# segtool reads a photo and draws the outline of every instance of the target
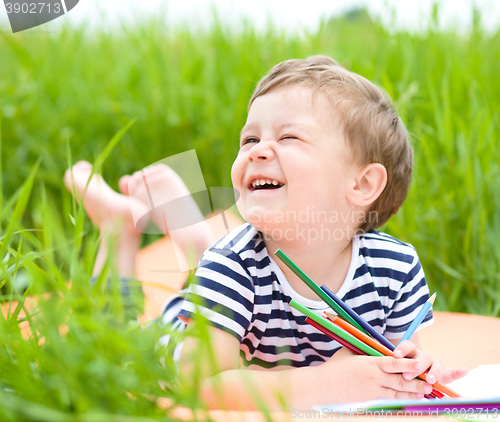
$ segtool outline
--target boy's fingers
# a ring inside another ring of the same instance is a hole
[[[411,393],[398,391],[390,390],[390,393],[389,397],[392,398],[400,400],[419,400],[424,398],[424,395],[419,393]]]
[[[439,380],[443,374],[444,370],[444,366],[441,361],[437,360],[435,360],[429,370],[428,370],[426,378],[429,383],[433,384]]]
[[[415,345],[415,344],[408,340],[405,340],[397,346],[397,347],[394,351],[394,356],[398,358],[406,357],[409,358],[414,358],[417,354],[418,350]]]
[[[411,380],[415,378],[415,377],[419,375],[419,374],[414,375],[416,374],[409,372],[405,373],[403,373],[403,377],[407,380]]]
[[[444,371],[444,372],[440,380],[442,382],[445,384],[452,382],[463,377],[468,374],[468,370],[465,366],[461,368],[452,368]]]
[[[408,381],[404,379],[401,375],[397,374],[387,374],[387,375],[383,382],[383,386],[391,389],[401,393],[427,394],[432,391],[432,386],[426,382],[421,380],[416,380]]]
[[[416,360],[412,359],[399,359],[391,357],[382,357],[377,359],[377,363],[379,367],[383,372],[389,373],[395,373],[399,374],[404,373],[414,373],[419,371],[423,372],[424,369],[421,363]]]
[[[391,389],[387,389],[387,393],[386,397],[390,399],[407,400],[419,400],[424,398],[424,394],[418,393],[412,393],[394,390]]]

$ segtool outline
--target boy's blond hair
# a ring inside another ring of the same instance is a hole
[[[394,110],[390,97],[379,88],[365,78],[346,69],[331,58],[319,55],[302,60],[296,59],[285,61],[273,67],[269,73],[260,80],[250,100],[249,109],[255,99],[278,87],[304,86],[313,90],[313,94],[322,94],[330,101],[340,116],[345,137],[356,162],[365,165],[372,163],[380,163],[386,168],[388,179],[384,190],[372,206],[364,222],[357,230],[367,232],[384,224],[399,208],[406,198],[411,180],[413,156],[413,150],[405,126]],[[373,214],[376,218],[372,219]]]

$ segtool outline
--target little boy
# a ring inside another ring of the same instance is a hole
[[[195,278],[184,298],[166,307],[164,321],[170,321],[176,314],[186,324],[193,324],[198,313],[209,322],[216,367],[203,363],[202,397],[210,407],[255,408],[254,396],[257,391],[271,407],[279,407],[281,398],[294,408],[307,408],[315,404],[356,401],[383,398],[420,398],[431,390],[431,385],[414,377],[428,368],[428,382],[449,382],[466,374],[465,368],[444,372],[443,365],[415,347],[419,345],[417,335],[397,348],[397,356],[413,359],[378,358],[355,356],[305,322],[305,317],[288,304],[294,299],[319,313],[330,309],[292,272],[273,255],[280,248],[318,284],[325,284],[395,345],[429,296],[426,280],[414,247],[373,229],[382,225],[399,209],[407,195],[412,173],[412,150],[404,125],[381,90],[364,78],[347,70],[328,57],[316,56],[303,60],[291,60],[278,64],[259,83],[250,101],[247,121],[241,132],[239,152],[232,169],[232,183],[242,196],[237,206],[248,223],[233,231],[204,253]],[[196,362],[200,360],[200,340],[188,336],[184,342],[180,364],[181,383],[194,378]],[[427,327],[433,320],[430,312],[419,328]]]
[[[165,307],[162,320],[181,330],[187,325],[195,324],[199,313],[209,322],[208,333],[214,352],[210,359],[205,356],[199,338],[187,337],[183,344],[171,348],[176,359],[180,354],[180,387],[198,378],[195,368],[201,362],[202,397],[209,407],[249,409],[258,407],[257,396],[270,408],[308,408],[316,404],[359,401],[381,398],[421,398],[432,386],[414,377],[428,369],[428,382],[450,382],[465,375],[466,368],[444,371],[442,364],[419,350],[418,334],[395,349],[398,358],[355,356],[305,322],[305,317],[288,304],[294,299],[319,313],[331,310],[294,274],[273,255],[279,247],[316,283],[326,285],[395,345],[429,296],[424,274],[414,247],[374,230],[385,223],[401,206],[408,192],[412,169],[412,150],[403,124],[380,89],[360,76],[350,72],[328,57],[316,56],[303,60],[291,60],[278,64],[259,83],[250,101],[248,117],[240,137],[240,150],[232,169],[233,186],[241,193],[238,208],[248,223],[232,231],[204,253],[193,283]],[[97,175],[88,186],[84,203],[91,219],[105,232],[119,233],[115,261],[122,277],[133,278],[139,235],[133,224],[126,197],[111,190]],[[174,198],[187,194],[181,181],[168,169],[157,167],[148,170],[157,178],[152,182],[173,190]],[[90,163],[81,162],[65,175],[66,186],[72,190],[71,174],[77,193],[83,192],[91,172]],[[134,201],[147,201],[134,191],[134,181],[140,182],[142,175],[137,174],[121,179],[120,190]],[[202,233],[187,233],[187,243],[195,243],[200,251],[210,243],[211,234],[206,231]],[[106,251],[102,244],[94,273],[99,274]],[[108,215],[96,214],[95,209],[109,207]],[[419,328],[433,323],[430,313]]]

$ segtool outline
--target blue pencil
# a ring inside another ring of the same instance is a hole
[[[321,285],[321,289],[332,299],[352,318],[365,330],[368,334],[390,350],[394,351],[395,347],[392,343],[379,333],[367,322],[351,308],[346,304],[337,296],[329,289],[325,285]]]
[[[410,340],[413,335],[431,308],[433,304],[436,297],[436,293],[434,293],[424,304],[419,312],[403,336],[398,343],[398,345],[405,340]]]

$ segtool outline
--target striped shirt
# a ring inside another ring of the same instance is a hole
[[[293,290],[280,268],[269,254],[260,233],[249,224],[244,224],[231,232],[203,254],[195,279],[184,294],[185,299],[177,302],[177,315],[192,318],[198,313],[207,319],[209,323],[237,337],[240,342],[240,352],[244,367],[256,366],[270,368],[277,366],[303,367],[322,364],[342,346],[305,322],[305,316],[288,304],[294,299],[321,315],[325,310],[334,313],[323,301],[305,298]],[[401,338],[417,314],[420,308],[430,296],[423,271],[415,249],[411,246],[383,233],[372,231],[353,238],[351,262],[347,275],[337,295],[389,340]],[[432,324],[432,311],[429,311],[419,328]],[[167,305],[166,314],[173,312],[173,308]]]

